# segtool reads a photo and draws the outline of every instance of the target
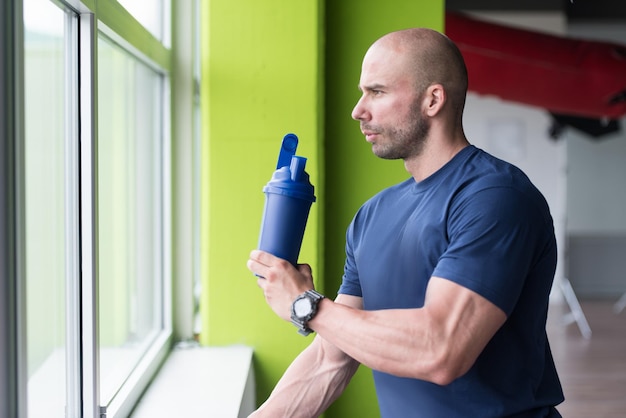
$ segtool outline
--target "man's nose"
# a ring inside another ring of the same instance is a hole
[[[367,117],[368,112],[367,111],[365,107],[364,99],[364,95],[358,101],[353,109],[352,113],[351,115],[353,119],[358,120],[365,120]]]

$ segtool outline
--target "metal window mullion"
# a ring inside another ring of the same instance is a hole
[[[82,322],[81,327],[82,359],[82,418],[100,418],[99,381],[98,322],[98,253],[97,249],[98,235],[97,198],[98,194],[97,179],[97,116],[96,83],[96,22],[93,13],[84,13],[79,15],[79,27],[80,119],[80,212],[81,222],[80,226],[81,272],[81,312]]]
[[[193,239],[191,260],[193,267],[193,295],[194,304],[192,321],[194,337],[200,333],[202,324],[200,318],[200,295],[202,286],[201,271],[201,202],[202,152],[201,135],[202,131],[201,118],[201,54],[200,31],[201,26],[202,6],[200,0],[193,0],[193,49],[192,53],[193,59],[193,117],[192,121],[194,128],[192,132],[193,143],[192,160],[192,213],[192,231]]]
[[[80,260],[79,175],[79,60],[78,18],[74,12],[66,11],[64,40],[65,44],[65,153],[65,212],[66,278],[65,282],[66,296],[66,417],[79,417],[82,409],[81,350],[81,329]]]
[[[161,257],[159,276],[160,291],[157,296],[159,300],[156,305],[161,304],[160,317],[162,321],[161,328],[168,334],[172,332],[173,322],[172,313],[173,309],[172,284],[172,244],[173,240],[172,229],[172,163],[171,118],[165,115],[172,115],[171,74],[168,74],[161,79],[160,88],[161,107],[159,111],[162,116],[159,136],[160,144],[158,152],[162,169],[159,177],[160,185],[158,198],[160,203],[158,228],[161,245],[158,250]]]
[[[23,106],[24,101],[23,72],[23,21],[22,2],[18,0],[5,0],[0,3],[0,418],[22,417],[27,415],[26,396],[26,329],[25,306],[25,250],[24,152],[23,147],[24,129]]]

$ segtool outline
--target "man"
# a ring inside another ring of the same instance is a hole
[[[280,317],[295,324],[304,335],[312,330],[319,335],[292,363],[268,399],[252,417],[316,417],[342,393],[360,363],[373,369],[381,415],[386,418],[432,417],[561,417],[554,407],[564,399],[545,332],[548,300],[556,264],[556,246],[552,221],[546,201],[520,170],[470,145],[461,126],[467,86],[467,72],[459,50],[445,35],[422,28],[393,32],[374,42],[364,57],[359,88],[363,93],[352,113],[376,156],[388,159],[402,159],[412,178],[377,194],[360,208],[347,231],[345,274],[337,298],[333,301],[314,292],[311,270],[306,264],[296,267],[263,251],[252,251],[247,268],[264,279],[257,280],[269,305]]]

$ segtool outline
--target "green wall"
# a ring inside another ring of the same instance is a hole
[[[201,307],[203,326],[201,343],[214,345],[245,344],[255,348],[255,367],[259,399],[265,398],[290,361],[310,341],[297,334],[291,324],[278,320],[266,304],[253,276],[246,267],[249,252],[256,247],[264,201],[263,187],[274,171],[282,137],[289,132],[297,134],[300,140],[298,154],[308,158],[307,167],[319,201],[324,201],[320,178],[322,123],[321,49],[321,10],[319,1],[267,0],[210,0],[202,3],[202,95],[203,99],[202,212],[202,258],[203,292]],[[316,202],[312,208],[300,258],[310,263],[315,271],[321,271],[318,254],[320,205]]]
[[[350,113],[359,95],[357,88],[363,54],[375,39],[389,31],[416,26],[443,28],[444,0],[424,2],[357,0],[330,1],[318,0],[240,0],[206,0],[202,7],[202,95],[203,99],[202,210],[202,268],[203,282],[201,343],[213,345],[246,344],[254,348],[258,401],[264,400],[291,361],[312,340],[298,335],[291,324],[278,320],[268,307],[245,264],[250,250],[256,247],[264,199],[261,190],[272,174],[282,136],[289,131],[300,137],[299,154],[308,158],[307,169],[316,188],[317,202],[313,206],[300,259],[312,265],[318,288],[333,298],[339,286],[343,269],[345,228],[361,203],[383,187],[405,179],[407,175],[401,162],[382,161],[373,156]],[[327,417],[376,417],[378,413],[370,371],[363,366],[345,393],[328,411]]]

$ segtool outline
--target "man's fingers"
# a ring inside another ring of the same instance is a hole
[[[250,255],[250,259],[254,260],[258,262],[263,265],[270,266],[280,259],[269,253],[261,250],[256,249],[251,251]]]
[[[273,267],[280,266],[286,263],[289,266],[288,262],[273,255],[267,252],[259,250],[253,250],[250,254],[247,264],[248,269],[254,273],[257,277],[265,279],[272,275],[272,271]]]
[[[247,261],[247,265],[248,269],[258,277],[262,279],[265,273],[266,275],[267,266],[259,262],[258,259],[252,258],[252,254],[251,253],[251,258]]]

